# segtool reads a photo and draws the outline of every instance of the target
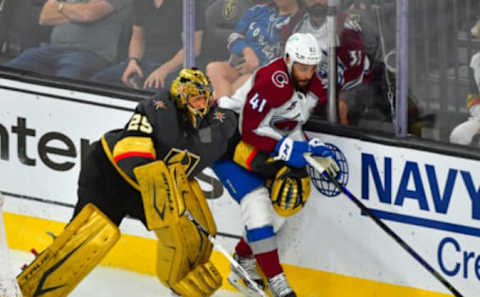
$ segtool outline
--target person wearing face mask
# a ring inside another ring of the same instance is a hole
[[[353,19],[342,13],[337,13],[337,71],[338,81],[337,86],[340,99],[339,106],[340,122],[343,124],[349,124],[349,112],[358,107],[359,102],[342,96],[342,92],[349,90],[369,80],[370,70],[370,63],[364,42],[360,25]],[[304,5],[305,12],[301,20],[294,29],[294,32],[307,33],[311,33],[316,39],[321,52],[321,58],[318,69],[318,73],[325,84],[328,76],[328,45],[327,41],[328,35],[326,18],[327,19],[328,0],[304,0]]]

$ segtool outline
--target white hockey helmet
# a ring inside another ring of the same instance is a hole
[[[308,65],[318,65],[321,60],[321,52],[316,39],[312,34],[308,33],[293,33],[288,39],[285,46],[285,53],[284,57],[286,61],[287,56],[290,60],[287,64],[288,73],[291,74],[293,65],[295,62]]]

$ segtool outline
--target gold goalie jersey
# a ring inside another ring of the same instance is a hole
[[[179,152],[187,150],[189,152],[190,160],[187,176],[192,177],[223,155],[227,150],[228,141],[233,135],[237,127],[237,120],[235,115],[232,111],[213,106],[207,115],[202,121],[198,129],[193,128],[179,115],[174,103],[169,98],[167,92],[153,99],[147,100],[140,103],[124,129],[111,131],[105,134],[102,140],[103,147],[112,164],[127,182],[138,189],[138,185],[133,172],[134,168],[156,160],[166,160]]]

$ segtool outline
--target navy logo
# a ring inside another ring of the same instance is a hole
[[[327,177],[320,173],[308,164],[307,170],[312,182],[317,190],[324,195],[328,197],[334,197],[339,195],[340,191],[336,188],[335,184],[330,181]],[[335,154],[337,160],[339,164],[340,170],[339,175],[337,179],[341,185],[346,186],[348,182],[349,174],[349,170],[348,163],[345,156],[341,150],[333,144],[329,143],[324,144],[331,149]]]

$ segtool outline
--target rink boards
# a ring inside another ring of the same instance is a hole
[[[76,181],[88,144],[98,139],[105,131],[124,126],[136,104],[131,101],[15,81],[0,79],[0,190],[6,198],[5,217],[9,246],[14,249],[28,250],[33,247],[41,251],[51,240],[45,231],[59,232],[70,218],[76,199]],[[309,131],[309,133],[335,145],[344,158],[345,172],[348,177],[346,187],[377,215],[465,296],[477,296],[480,282],[480,174],[477,161],[405,148],[396,147],[344,137],[321,134]],[[303,296],[446,296],[447,290],[419,264],[343,195],[331,195],[332,187],[327,184],[315,182],[306,208],[289,220],[279,236],[280,254],[293,287]],[[155,239],[138,221],[127,219],[121,225],[124,236],[105,260],[104,264],[151,274],[155,273]],[[206,192],[224,245],[232,251],[237,236],[242,233],[238,206],[219,185],[212,172],[207,169],[200,183]],[[228,273],[228,265],[219,253],[215,253],[215,262],[219,263],[223,276]]]

